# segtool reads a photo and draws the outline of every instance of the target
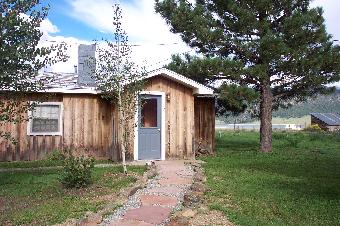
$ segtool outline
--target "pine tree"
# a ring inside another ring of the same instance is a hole
[[[219,72],[223,69],[225,74],[226,72],[225,68],[233,68],[233,65],[226,65],[221,63],[234,63],[231,61],[223,62],[218,58],[202,58],[186,54],[182,57],[179,53],[172,56],[172,61],[167,65],[165,67],[207,86],[209,86],[214,89],[217,96],[216,112],[218,116],[227,117],[231,115],[235,117],[243,113],[248,109],[255,104],[258,98],[258,94],[255,90],[244,85],[229,84],[223,81],[221,87],[215,88],[212,84],[220,79]]]
[[[327,34],[324,23],[323,12],[321,8],[310,8],[310,0],[283,0],[279,1],[263,0],[197,0],[193,3],[183,0],[168,0],[160,1],[156,0],[156,10],[166,21],[170,25],[172,33],[179,33],[184,42],[208,58],[215,58],[219,65],[217,75],[219,79],[228,79],[236,83],[250,86],[260,93],[260,117],[261,121],[260,134],[260,149],[264,152],[270,152],[272,148],[272,126],[271,122],[273,105],[281,105],[291,100],[300,101],[307,97],[323,93],[328,93],[335,90],[325,85],[340,80],[340,47],[333,44],[331,35]]]

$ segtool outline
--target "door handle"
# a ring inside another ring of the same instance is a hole
[[[160,129],[156,129],[160,132],[162,130]]]

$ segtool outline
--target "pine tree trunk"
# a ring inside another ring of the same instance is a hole
[[[270,86],[269,84],[264,84],[261,88],[261,95],[260,114],[260,118],[261,122],[260,129],[260,150],[267,153],[272,151],[272,104],[273,98]]]

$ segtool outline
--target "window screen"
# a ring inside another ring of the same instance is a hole
[[[31,128],[31,132],[59,132],[60,130],[59,126],[60,124],[59,119],[60,121],[60,115],[61,111],[60,109],[60,105],[38,105],[32,113]]]

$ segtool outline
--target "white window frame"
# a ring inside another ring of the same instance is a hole
[[[59,123],[59,127],[60,131],[56,132],[32,132],[32,128],[31,128],[33,117],[33,113],[30,109],[28,112],[29,120],[28,119],[27,130],[27,135],[32,136],[44,135],[55,136],[62,136],[63,130],[63,103],[61,102],[40,102],[42,103],[38,103],[37,106],[52,105],[59,106],[60,108]],[[31,104],[35,103],[36,102],[31,102]]]

